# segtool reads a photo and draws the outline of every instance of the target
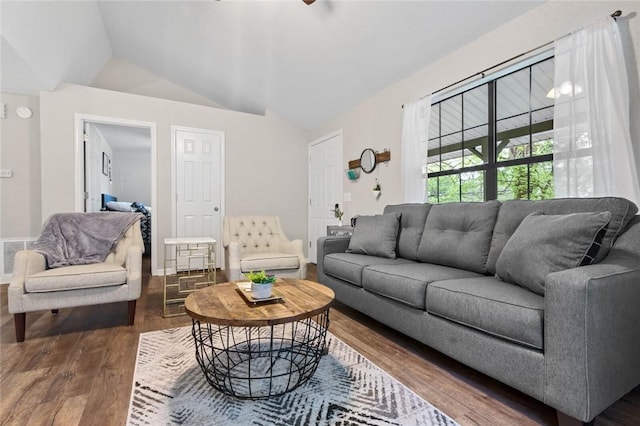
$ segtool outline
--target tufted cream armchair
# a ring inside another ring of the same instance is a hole
[[[284,233],[278,216],[241,216],[233,217],[225,216],[223,227],[223,244],[225,251],[226,274],[229,281],[243,280],[245,273],[262,270],[280,277],[306,279],[307,267],[301,239],[289,241]]]
[[[55,313],[62,308],[128,301],[128,324],[133,325],[135,316],[136,300],[141,296],[142,266],[142,255],[144,248],[139,219],[131,225],[115,248],[102,263],[69,266],[47,269],[45,256],[38,252],[29,250],[18,251],[15,256],[13,276],[8,289],[8,311],[14,315],[16,342],[22,342],[25,338],[26,312],[49,310]]]

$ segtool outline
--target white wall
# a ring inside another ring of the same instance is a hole
[[[40,110],[38,97],[9,94],[2,93],[0,97],[0,103],[6,104],[6,118],[0,120],[0,169],[12,170],[13,178],[0,178],[0,238],[13,238],[34,237],[39,234],[41,226],[40,169]],[[32,118],[24,119],[17,116],[15,109],[20,106],[28,106],[33,112]]]
[[[111,194],[117,196],[119,201],[136,202],[140,202],[147,206],[151,206],[151,150],[143,152],[116,150],[113,154],[112,166],[113,186]]]
[[[113,169],[114,155],[112,147],[99,130],[93,123],[88,123],[87,126],[89,127],[88,132],[89,136],[93,139],[92,143],[96,144],[97,148],[97,157],[93,169],[95,173],[95,177],[98,183],[97,188],[99,192],[97,199],[101,200],[100,194],[104,193],[113,194]],[[103,154],[106,154],[111,163],[112,173],[111,179],[103,173]]]
[[[124,60],[112,58],[97,75],[89,86],[93,87],[135,94],[179,101],[189,103],[213,107],[223,108],[222,106],[210,100],[190,91]]]
[[[344,176],[344,192],[351,192],[352,202],[345,202],[345,219],[357,214],[368,214],[381,213],[384,205],[402,202],[400,164],[402,117],[402,104],[413,101],[441,88],[526,51],[551,41],[590,23],[599,17],[610,14],[619,9],[623,11],[623,17],[617,20],[624,40],[628,72],[631,85],[631,117],[640,117],[640,91],[638,87],[639,76],[637,63],[640,56],[640,1],[583,1],[573,2],[552,0],[511,21],[416,73],[371,97],[347,112],[312,130],[311,136],[313,140],[338,129],[343,129],[345,169],[348,160],[357,159],[364,148],[373,148],[379,152],[388,147],[391,151],[391,160],[388,165],[379,165],[370,176],[363,173],[358,181],[351,182]],[[376,177],[380,179],[382,196],[376,201],[369,195]],[[640,144],[640,120],[632,120],[632,139]],[[640,159],[639,145],[635,155]]]
[[[40,100],[42,119],[41,127],[42,189],[42,216],[46,217],[56,212],[73,210],[75,205],[74,172],[74,115],[78,113],[143,121],[156,123],[158,176],[157,180],[158,196],[153,215],[158,228],[157,242],[171,235],[171,175],[170,171],[171,149],[171,136],[170,129],[171,125],[225,131],[226,215],[251,214],[278,214],[289,237],[303,239],[306,243],[307,225],[307,151],[308,132],[274,115],[259,116],[202,106],[74,85],[61,85],[55,92],[41,92]],[[162,254],[155,250],[157,264],[161,266]]]

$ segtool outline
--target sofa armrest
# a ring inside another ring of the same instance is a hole
[[[125,262],[125,267],[127,271],[127,284],[129,288],[129,300],[137,300],[141,294],[142,270],[142,255],[143,249],[139,246],[133,245],[128,247]]]
[[[317,274],[319,282],[321,276],[324,277],[324,258],[327,254],[336,253],[344,253],[348,247],[351,237],[349,236],[323,236],[318,239],[317,244]]]
[[[549,274],[546,279],[544,334],[546,377],[545,402],[570,416],[583,421],[591,421],[595,416],[632,389],[640,380],[640,308],[640,260],[620,250],[613,249],[601,263]]]
[[[46,270],[46,259],[41,253],[30,250],[19,250],[14,257],[13,274],[8,290],[8,309],[10,313],[18,313],[25,312],[22,297],[25,292],[25,284],[26,278],[39,272]]]

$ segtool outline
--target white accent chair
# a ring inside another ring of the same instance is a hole
[[[115,248],[102,263],[69,266],[47,269],[45,257],[39,251],[23,250],[16,253],[14,262],[13,275],[8,290],[8,308],[10,313],[14,314],[16,341],[21,343],[25,338],[26,312],[50,310],[55,314],[61,308],[66,308],[124,301],[128,301],[128,324],[133,325],[135,317],[136,300],[140,297],[142,276],[142,254],[144,250],[144,243],[141,235],[140,220],[131,225]]]
[[[241,216],[233,217],[225,216],[223,227],[223,244],[225,251],[226,276],[229,281],[243,280],[246,272],[264,270],[279,277],[288,278],[306,279],[307,271],[307,263],[304,254],[302,239],[288,240],[283,230],[278,216]]]

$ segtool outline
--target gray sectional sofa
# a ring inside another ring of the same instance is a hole
[[[592,198],[445,204],[406,204],[386,206],[382,215],[358,217],[352,237],[321,237],[318,242],[317,272],[319,281],[333,289],[337,300],[449,356],[529,395],[558,410],[558,419],[588,422],[640,383],[640,219],[636,205],[624,198]]]

